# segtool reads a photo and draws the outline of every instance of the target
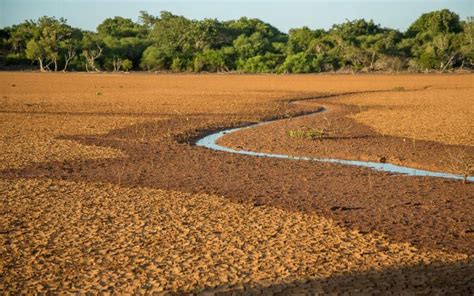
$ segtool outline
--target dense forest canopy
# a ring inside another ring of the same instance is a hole
[[[386,71],[444,71],[460,69],[474,69],[474,19],[460,20],[458,15],[448,10],[441,10],[423,14],[404,32],[384,27],[363,19],[355,20],[335,25],[329,30],[313,30],[307,27],[291,29],[287,35],[271,25],[260,20],[243,17],[237,20],[219,21],[215,19],[193,20],[167,12],[154,16],[142,11],[138,23],[123,17],[107,18],[97,28],[97,32],[86,31],[69,26],[65,19],[44,16],[35,21],[27,21],[0,30],[0,67],[6,69],[26,69],[37,66],[41,71],[127,71],[132,70],[190,72],[213,72],[236,71],[246,73],[313,73],[331,71],[355,72]]]

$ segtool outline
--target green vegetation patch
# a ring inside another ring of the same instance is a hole
[[[474,22],[472,17],[464,21],[455,13],[446,9],[423,14],[404,32],[384,27],[371,21],[360,19],[333,25],[330,29],[311,29],[306,27],[291,29],[287,35],[275,27],[258,19],[243,17],[237,20],[221,21],[215,19],[193,20],[164,11],[157,17],[141,11],[139,23],[123,17],[106,18],[97,28],[96,32],[85,31],[68,25],[65,19],[45,16],[35,21],[28,21],[0,29],[0,67],[37,67],[42,71],[127,71],[132,70],[190,72],[221,72],[234,71],[246,73],[279,73],[358,72],[385,71],[395,72],[407,70],[444,72],[450,70],[474,67]]]

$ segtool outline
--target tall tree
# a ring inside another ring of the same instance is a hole
[[[474,27],[473,18],[461,22],[458,15],[448,10],[440,10],[421,15],[408,29],[405,33],[382,27],[371,20],[359,19],[336,24],[329,30],[313,30],[306,27],[291,29],[287,35],[273,26],[258,19],[244,17],[235,20],[221,21],[214,19],[193,20],[164,11],[157,17],[142,11],[137,22],[121,17],[106,18],[97,28],[97,33],[85,32],[67,25],[65,20],[48,17],[43,17],[35,21],[27,21],[0,30],[0,67],[11,65],[38,65],[41,71],[61,70],[114,71],[137,69],[160,71],[239,71],[248,73],[273,72],[283,72],[300,73],[330,71],[398,71],[403,69],[432,71],[437,70],[442,72],[453,69],[474,69]]]
[[[85,59],[85,68],[88,73],[91,70],[98,72],[100,71],[100,67],[97,65],[96,60],[102,57],[103,50],[104,46],[103,42],[97,34],[90,32],[86,32],[83,36],[81,43],[82,51],[82,55]]]
[[[60,44],[71,36],[73,29],[67,24],[65,19],[61,18],[59,20],[53,17],[48,17],[41,17],[35,25],[31,27],[33,32],[31,40],[27,43],[26,54],[29,59],[38,61],[41,71],[51,70],[49,67],[52,63],[54,67],[54,71],[58,71],[58,64],[60,57]]]
[[[458,15],[446,9],[423,14],[408,28],[406,33],[407,41],[411,50],[412,60],[412,64],[419,68],[424,69],[437,68],[442,72],[453,65],[455,59],[461,52],[461,36],[457,35],[462,32],[462,27]]]
[[[126,64],[128,69],[132,65],[138,65],[142,54],[148,43],[145,37],[148,30],[144,26],[134,22],[130,19],[119,17],[105,19],[97,28],[99,38],[104,42],[104,65],[106,69],[117,71],[121,70]]]

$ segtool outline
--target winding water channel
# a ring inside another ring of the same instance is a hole
[[[205,147],[209,149],[231,153],[259,157],[263,157],[287,159],[307,161],[323,162],[371,168],[371,169],[379,171],[402,174],[410,176],[423,176],[462,180],[463,176],[456,174],[441,172],[437,172],[419,169],[397,165],[389,163],[368,162],[364,161],[327,158],[323,158],[304,156],[296,156],[281,154],[267,153],[240,149],[238,150],[232,148],[219,145],[217,141],[226,134],[230,134],[241,130],[255,128],[262,125],[271,123],[277,120],[273,120],[250,125],[245,127],[228,129],[213,133],[202,138],[196,141],[197,146]],[[327,110],[325,109],[321,109],[309,115],[303,115],[306,116],[314,116]],[[474,176],[469,176],[466,181],[474,182]]]

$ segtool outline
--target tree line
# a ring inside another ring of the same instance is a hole
[[[244,73],[293,73],[394,71],[443,71],[474,68],[474,21],[472,17],[462,22],[457,14],[446,9],[421,15],[405,32],[383,27],[373,22],[360,19],[333,25],[329,30],[317,29],[313,30],[307,27],[292,29],[286,34],[271,25],[260,20],[243,17],[237,20],[219,21],[215,19],[193,20],[167,12],[154,16],[142,10],[138,23],[123,17],[108,18],[98,25],[96,32],[86,31],[68,25],[66,19],[44,16],[35,21],[26,21],[0,30],[0,67],[9,69],[38,67],[40,71],[127,71],[132,70],[190,72],[219,72],[236,71]]]

